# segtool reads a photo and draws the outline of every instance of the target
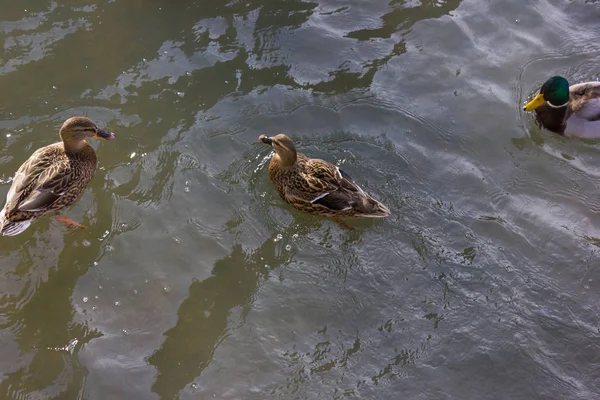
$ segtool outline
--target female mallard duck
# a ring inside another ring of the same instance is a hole
[[[297,152],[293,142],[289,137],[283,134],[279,134],[273,137],[262,135],[258,138],[262,143],[270,145],[275,152],[269,164],[269,176],[283,200],[299,210],[314,214],[330,217],[350,229],[339,217],[386,217],[390,215],[389,209],[366,193],[344,172],[337,167],[323,160],[309,158],[302,154]]]
[[[547,129],[564,136],[574,136],[582,138],[600,138],[600,82],[584,82],[569,87],[568,81],[560,76],[553,76],[544,83],[536,97],[524,106],[525,111],[535,110],[538,123]]]
[[[57,211],[76,202],[81,196],[86,186],[95,174],[97,163],[95,151],[85,139],[94,138],[109,140],[115,139],[115,135],[100,129],[90,119],[83,117],[74,117],[66,120],[60,130],[61,142],[43,147],[34,152],[28,160],[22,164],[15,175],[7,196],[6,204],[0,213],[0,235],[14,236],[22,232],[34,221],[46,214]],[[67,225],[85,227],[67,218],[56,216],[57,220]]]

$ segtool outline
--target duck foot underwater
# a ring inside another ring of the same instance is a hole
[[[345,228],[350,231],[354,231],[356,229],[354,228],[346,223],[346,222],[337,217],[332,217],[333,220],[341,225]]]
[[[56,215],[55,218],[57,221],[65,225],[67,228],[72,229],[79,228],[84,229],[88,229],[88,226],[79,223],[69,218],[58,215]]]

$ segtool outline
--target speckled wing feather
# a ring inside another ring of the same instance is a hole
[[[39,178],[41,173],[51,162],[51,160],[45,152],[49,151],[46,146],[34,152],[30,158],[21,165],[14,177],[11,187],[7,196],[8,203],[12,200],[16,201],[27,196],[33,185]]]
[[[19,169],[16,174],[7,199],[7,203],[12,203],[9,208],[30,212],[51,208],[54,202],[62,196],[75,178],[70,167],[69,160],[65,157],[60,157],[58,152],[50,151],[46,148],[44,152],[37,150]]]
[[[350,210],[355,202],[352,199],[352,194],[357,193],[362,193],[362,191],[352,180],[349,176],[337,167],[323,160],[317,159],[307,159],[303,160],[303,172],[298,175],[299,180],[298,185],[294,185],[296,189],[300,188],[302,193],[296,192],[287,194],[296,197],[302,197],[304,201],[308,201],[312,204],[317,204],[335,211]]]
[[[40,180],[37,186],[36,185],[29,195],[18,207],[20,211],[39,211],[45,209],[49,209],[60,197],[66,193],[72,182],[71,170],[64,162],[57,166],[56,165],[49,172],[43,175],[49,175]]]

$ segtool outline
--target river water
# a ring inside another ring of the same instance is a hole
[[[197,1],[25,1],[4,2],[0,19],[0,197],[4,197],[16,168],[37,148],[54,142],[63,119],[85,114],[118,137],[113,142],[94,142],[100,166],[81,201],[63,214],[90,227],[70,231],[49,217],[38,221],[20,236],[0,238],[0,399],[600,399],[600,148],[597,142],[569,140],[539,129],[520,108],[548,76],[561,73],[573,83],[600,77],[600,3],[596,1],[439,0]],[[288,133],[303,153],[334,162],[393,211],[387,220],[350,220],[355,229],[349,232],[333,221],[300,213],[281,202],[266,173],[270,150],[256,139],[262,134]]]

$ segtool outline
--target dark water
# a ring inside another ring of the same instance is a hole
[[[550,74],[563,74],[573,82],[596,79],[600,74],[600,4],[595,1],[433,1],[160,1],[118,0],[99,2],[28,0],[3,4],[0,20],[0,197],[4,197],[15,169],[37,148],[55,142],[61,121],[72,115],[86,115],[117,134],[117,141],[98,143],[99,171],[80,202],[64,214],[89,226],[87,230],[67,230],[48,217],[21,234],[0,240],[0,399],[594,399],[600,397],[600,166],[599,143],[563,139],[534,127],[531,118],[520,111],[523,102]],[[393,210],[392,218],[351,222],[357,229],[351,233],[329,220],[299,213],[282,203],[266,175],[269,149],[256,140],[260,133],[288,133],[304,153],[335,162]]]

